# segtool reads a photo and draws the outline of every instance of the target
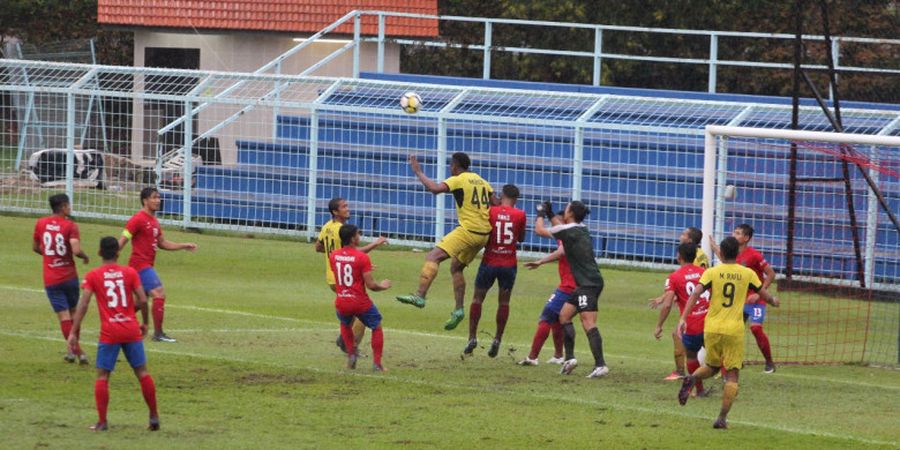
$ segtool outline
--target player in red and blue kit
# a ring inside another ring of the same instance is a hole
[[[163,331],[163,323],[166,295],[161,281],[154,268],[157,249],[170,250],[183,250],[196,251],[197,245],[193,243],[177,243],[165,240],[158,221],[155,215],[161,206],[161,198],[156,188],[152,187],[143,188],[140,194],[142,208],[127,223],[118,242],[122,249],[131,239],[132,243],[132,253],[128,264],[138,272],[144,289],[152,297],[152,313],[154,329],[153,341],[176,343],[176,340],[166,335]]]
[[[70,200],[66,194],[55,194],[48,199],[53,215],[37,220],[33,235],[33,251],[43,257],[43,275],[45,290],[52,308],[57,315],[64,340],[68,340],[72,327],[72,319],[79,295],[79,284],[77,271],[73,256],[81,258],[86,265],[90,259],[82,250],[80,244],[80,234],[78,226],[68,218],[71,212]],[[68,362],[74,362],[77,358],[81,364],[88,364],[88,358],[77,345],[63,357]]]
[[[155,384],[146,367],[146,358],[143,345],[143,339],[147,332],[148,313],[146,296],[137,272],[130,267],[118,265],[119,244],[115,237],[104,237],[100,242],[99,254],[103,260],[103,265],[89,272],[85,277],[82,294],[74,315],[73,331],[69,336],[69,346],[78,346],[78,332],[87,311],[92,296],[96,295],[100,320],[100,332],[96,364],[97,374],[94,391],[99,420],[91,429],[97,431],[107,431],[107,410],[109,399],[108,379],[115,366],[121,349],[140,383],[142,392],[149,409],[149,430],[159,430],[159,418],[157,409]],[[139,308],[143,322],[139,325],[135,313]]]
[[[354,317],[371,329],[371,344],[373,351],[373,370],[378,371],[386,371],[382,365],[383,335],[381,324],[382,316],[368,295],[366,290],[381,291],[390,288],[391,282],[387,279],[377,283],[372,276],[373,266],[368,255],[358,249],[361,233],[356,225],[346,224],[341,226],[339,232],[342,248],[333,251],[330,257],[331,266],[335,276],[336,288],[335,308],[348,358],[347,368],[355,369],[358,356],[352,325]]]
[[[518,362],[519,365],[530,366],[535,366],[539,363],[538,358],[540,351],[549,335],[552,333],[555,350],[553,357],[547,360],[547,364],[561,364],[565,361],[563,357],[563,332],[559,320],[559,314],[564,304],[569,301],[577,286],[573,276],[561,241],[557,241],[558,247],[554,252],[537,261],[525,263],[525,267],[531,270],[549,262],[558,261],[558,270],[560,283],[543,308],[533,340],[529,355],[524,359]]]
[[[697,254],[697,246],[692,242],[686,242],[679,245],[677,249],[677,260],[680,265],[679,269],[670,274],[666,281],[658,321],[653,336],[658,340],[663,336],[663,326],[670,312],[673,302],[676,302],[682,314],[691,295],[696,288],[705,269],[694,264]],[[706,315],[708,310],[710,292],[705,292],[697,301],[687,317],[685,330],[680,337],[685,349],[687,373],[691,374],[700,367],[698,353],[704,344],[703,333]],[[698,380],[696,384],[696,395],[703,397],[708,396],[709,391],[703,388],[702,382]]]
[[[491,207],[489,211],[490,221],[492,228],[476,278],[474,295],[470,307],[469,340],[463,354],[471,355],[477,345],[477,333],[483,303],[487,293],[496,281],[498,285],[498,309],[496,315],[496,332],[488,353],[488,357],[497,357],[502,338],[509,315],[509,306],[511,294],[517,274],[517,243],[524,241],[526,220],[525,212],[514,207],[520,195],[519,189],[515,185],[507,184],[502,189],[500,205]]]

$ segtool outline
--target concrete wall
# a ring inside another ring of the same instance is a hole
[[[207,34],[143,31],[135,31],[134,58],[135,66],[143,67],[146,47],[177,48],[200,48],[200,70],[240,72],[252,72],[298,44],[292,37],[281,34],[272,34],[237,32],[225,34]],[[223,164],[233,164],[236,160],[235,139],[267,141],[273,139],[274,115],[271,108],[257,108],[244,115],[241,119],[215,133],[220,142]],[[159,117],[145,117],[144,103],[135,99],[132,154],[133,158],[147,160],[155,158],[155,132],[166,122]],[[284,62],[281,74],[298,74],[343,46],[346,42],[325,41],[312,44]],[[222,105],[209,107],[199,114],[197,134],[208,130],[241,108]],[[344,54],[320,68],[311,75],[320,76],[351,77],[353,65],[352,48]],[[377,63],[377,47],[373,42],[362,45],[360,56],[360,71],[375,71]],[[399,73],[399,45],[387,44],[385,50],[385,72]],[[255,87],[261,96],[272,88],[272,84],[257,83]],[[282,111],[290,114],[307,115],[309,111]],[[309,100],[315,98],[316,89],[309,89]],[[136,89],[142,88],[142,80],[136,80]],[[218,86],[211,94],[219,91],[225,86]],[[291,98],[298,99],[298,94],[292,94]]]

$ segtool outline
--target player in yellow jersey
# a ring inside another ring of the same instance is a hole
[[[315,245],[316,252],[325,253],[326,281],[332,291],[336,292],[335,278],[330,263],[330,254],[342,247],[339,231],[342,225],[346,223],[350,216],[350,210],[348,202],[342,198],[338,197],[330,200],[328,206],[332,218],[323,225]],[[356,319],[352,325],[355,343],[355,348],[359,348],[359,344],[363,338],[366,326]],[[387,242],[386,237],[380,237],[371,243],[358,249],[366,254],[373,249]],[[336,342],[337,346],[346,352],[342,338],[339,334]]]
[[[438,271],[439,263],[452,257],[450,267],[453,283],[455,308],[445,325],[446,330],[453,330],[464,318],[465,279],[463,273],[464,268],[472,262],[477,254],[486,244],[492,229],[489,218],[490,206],[499,204],[499,199],[495,196],[490,184],[475,173],[469,170],[471,161],[467,153],[457,152],[452,155],[449,167],[452,176],[439,183],[431,180],[423,171],[414,155],[410,155],[408,159],[411,168],[421,183],[433,194],[452,193],[455,202],[459,225],[442,239],[431,252],[426,255],[426,260],[421,270],[417,293],[397,297],[398,301],[421,308],[425,306],[425,297]]]
[[[701,245],[703,234],[701,230],[695,227],[685,228],[679,238],[679,243],[693,243],[696,247],[696,256],[693,261],[694,265],[704,269],[708,268],[709,262],[707,255],[703,251]],[[674,350],[673,353],[676,369],[663,379],[670,381],[681,379],[685,374],[686,354],[686,350],[682,341],[677,334],[677,330],[673,330],[672,334]],[[649,305],[651,309],[656,309],[663,304],[665,295],[662,295],[649,301]]]
[[[679,338],[684,331],[687,318],[700,296],[707,291],[711,292],[709,307],[704,326],[704,342],[706,349],[705,364],[689,375],[685,377],[677,398],[681,406],[685,404],[696,381],[711,377],[723,366],[726,370],[724,391],[720,413],[713,426],[718,429],[727,429],[727,415],[737,394],[739,373],[744,359],[744,329],[743,310],[749,289],[753,290],[767,303],[775,307],[779,306],[780,302],[766,291],[762,282],[754,271],[736,263],[740,244],[734,237],[726,237],[719,245],[723,263],[704,272],[686,305],[680,319],[677,330]]]

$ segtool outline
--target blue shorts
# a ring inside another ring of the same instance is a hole
[[[96,362],[97,369],[104,369],[111,372],[114,370],[117,360],[120,348],[121,348],[127,360],[132,368],[137,368],[146,364],[146,358],[144,350],[143,341],[140,340],[135,342],[116,344],[99,343]]]
[[[686,350],[693,352],[697,352],[703,347],[704,343],[704,336],[703,332],[698,334],[682,334],[682,340],[683,344]]]
[[[762,325],[765,319],[766,313],[766,304],[745,304],[743,313],[745,322],[749,319],[752,325]]]
[[[374,330],[379,326],[382,320],[382,316],[376,306],[373,304],[368,310],[360,314],[348,315],[343,315],[336,311],[336,315],[340,322],[345,325],[351,325],[354,317],[358,318],[366,327]]]
[[[139,274],[144,291],[149,294],[152,290],[162,286],[162,283],[158,275],[152,267],[148,267],[140,271]]]
[[[45,291],[52,307],[55,312],[74,309],[77,305],[80,291],[79,286],[79,281],[76,277],[72,279],[58,284],[45,287]]]
[[[513,288],[517,274],[517,267],[498,267],[482,264],[480,266],[476,276],[475,285],[477,289],[490,289],[496,281],[501,290],[510,290]]]
[[[559,314],[564,304],[565,304],[571,299],[572,295],[571,293],[566,293],[558,289],[551,296],[546,303],[543,309],[540,317],[540,321],[544,321],[550,324],[557,323],[559,320]]]

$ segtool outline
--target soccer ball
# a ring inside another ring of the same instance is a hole
[[[422,101],[420,96],[414,92],[407,92],[401,96],[400,101],[400,105],[403,110],[408,113],[412,114],[417,112],[421,109],[422,105]]]

